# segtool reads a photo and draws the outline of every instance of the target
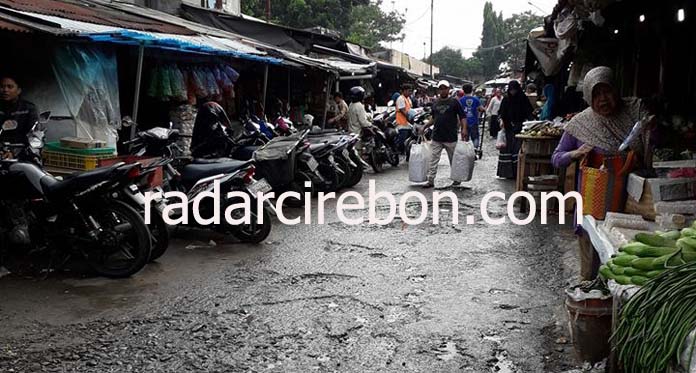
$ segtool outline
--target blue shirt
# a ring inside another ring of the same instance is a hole
[[[478,110],[481,105],[479,98],[474,96],[465,96],[460,99],[460,102],[466,113],[467,120],[467,124],[470,126],[474,125],[478,125],[479,121],[479,115]]]

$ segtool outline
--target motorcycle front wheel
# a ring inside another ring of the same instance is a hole
[[[381,157],[378,150],[376,148],[371,151],[369,158],[370,156],[370,163],[375,173],[379,173],[383,172],[383,166],[382,162]]]
[[[349,182],[347,186],[345,187],[350,188],[351,188],[358,184],[362,179],[364,174],[364,171],[361,165],[356,166],[358,167],[352,168],[351,169],[351,177]]]
[[[338,190],[349,187],[350,182],[352,177],[352,170],[348,161],[343,158],[339,157],[335,159],[336,165],[342,172],[338,172]]]
[[[156,208],[152,208],[151,215],[151,223],[148,227],[152,238],[152,246],[150,258],[151,262],[156,260],[164,254],[168,248],[170,238],[168,226],[160,213]]]
[[[99,275],[112,278],[123,278],[128,277],[138,272],[148,263],[151,253],[151,240],[150,233],[142,218],[138,212],[129,206],[119,201],[115,201],[101,207],[91,215],[101,229],[98,241],[83,251],[85,258],[92,269]]]
[[[245,224],[233,227],[232,233],[236,238],[245,243],[256,244],[260,243],[268,237],[271,231],[271,217],[268,211],[264,209],[263,212],[263,224],[259,224],[258,221],[256,212],[251,212],[251,220],[250,224]]]

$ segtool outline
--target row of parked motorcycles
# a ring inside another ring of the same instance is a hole
[[[359,135],[319,129],[310,123],[299,126],[279,115],[269,123],[250,114],[241,119],[241,128],[220,128],[227,142],[224,155],[188,157],[178,143],[183,136],[177,129],[158,127],[139,132],[134,138],[123,143],[134,159],[157,159],[150,162],[119,163],[66,177],[55,177],[44,169],[41,160],[45,130],[51,112],[42,113],[23,143],[0,143],[0,182],[4,189],[0,202],[0,264],[14,272],[28,269],[47,273],[77,263],[85,265],[98,275],[114,278],[129,277],[166,253],[172,228],[165,221],[164,216],[175,219],[185,213],[192,217],[195,197],[202,192],[211,192],[217,183],[222,190],[246,193],[255,206],[257,193],[296,192],[299,198],[287,198],[284,203],[289,207],[304,207],[306,196],[321,192],[334,192],[357,185],[368,168],[381,173],[385,164],[398,165],[399,159],[392,113],[386,112],[374,116],[374,125]],[[270,235],[274,206],[265,200],[262,219],[258,219],[254,210],[248,224],[230,225],[222,218],[219,224],[200,226],[194,218],[189,220],[190,227],[210,230],[232,236],[245,243],[260,243]],[[188,211],[167,209],[170,203],[163,194],[172,191],[183,193],[188,197]],[[203,199],[196,211],[203,218],[211,216],[216,208],[212,199]],[[16,130],[17,123],[10,121],[3,123],[0,132]],[[233,198],[222,198],[220,209],[241,202]],[[159,192],[163,195],[147,203],[145,192]],[[161,171],[161,183],[153,185],[153,176]],[[127,127],[135,124],[126,118],[122,124]],[[145,225],[146,208],[151,221]],[[414,128],[414,139],[421,137]],[[241,215],[232,217],[241,221]]]

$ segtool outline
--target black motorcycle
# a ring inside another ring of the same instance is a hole
[[[97,274],[113,278],[127,277],[137,272],[147,264],[151,253],[151,241],[149,231],[139,213],[126,204],[113,198],[112,193],[132,183],[134,175],[139,172],[139,164],[127,165],[120,163],[60,180],[47,173],[38,165],[22,156],[32,152],[29,145],[4,143],[0,145],[3,154],[19,154],[18,158],[0,160],[0,182],[4,187],[0,202],[0,207],[6,211],[0,215],[0,249],[4,266],[13,267],[17,259],[50,256],[49,266],[59,267],[75,256],[81,256]],[[2,131],[12,130],[10,122],[3,124]]]
[[[225,198],[227,192],[236,191],[249,194],[253,202],[252,207],[256,206],[255,197],[257,192],[268,193],[272,187],[264,180],[254,180],[256,169],[253,161],[238,161],[227,158],[219,159],[193,159],[184,156],[176,143],[179,137],[178,129],[154,128],[140,133],[129,144],[135,153],[162,157],[163,177],[162,188],[164,192],[173,191],[181,192],[189,196],[188,217],[193,216],[193,199],[199,193],[212,191],[216,180],[220,182],[221,195],[220,210],[224,212],[225,208],[240,201]],[[249,224],[228,224],[223,217],[220,225],[200,226],[193,219],[189,219],[189,226],[201,228],[211,227],[220,233],[233,235],[243,242],[250,243],[260,243],[270,234],[272,223],[270,219],[274,209],[267,203],[263,211],[264,216],[263,223],[258,223],[257,212],[251,211],[251,218]],[[214,212],[215,206],[207,202],[199,207],[200,216],[207,218]],[[158,212],[162,214],[167,213],[172,220],[180,217],[183,212],[170,213],[158,207]]]

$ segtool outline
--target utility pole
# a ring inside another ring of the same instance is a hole
[[[270,22],[271,18],[271,0],[266,0],[266,20]]]
[[[434,19],[434,0],[431,0],[431,25],[430,46],[430,73],[431,79],[434,79],[433,70],[433,63],[432,59],[433,51],[433,41]]]

